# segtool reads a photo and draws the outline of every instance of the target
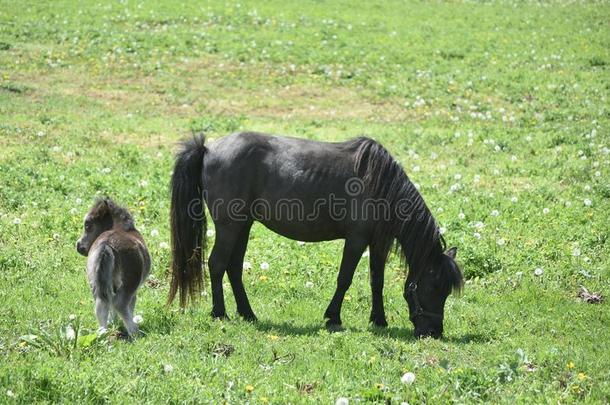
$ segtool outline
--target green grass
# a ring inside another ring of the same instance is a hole
[[[147,2],[0,2],[0,402],[90,402],[333,403],[338,397],[375,402],[609,403],[610,399],[610,317],[607,304],[586,304],[577,297],[580,285],[606,296],[610,293],[610,199],[610,100],[610,7],[607,2],[473,2],[350,1],[274,2],[167,2],[153,6]],[[402,292],[404,274],[396,257],[389,261],[384,294],[390,328],[381,331],[369,327],[370,294],[366,259],[360,264],[343,310],[345,332],[329,334],[323,327],[322,314],[333,293],[342,242],[298,245],[256,225],[245,257],[253,266],[245,274],[246,289],[260,321],[253,325],[238,320],[229,287],[226,296],[232,321],[211,321],[209,296],[184,313],[165,305],[168,287],[168,184],[176,141],[194,130],[204,130],[213,138],[242,128],[326,140],[340,140],[365,134],[383,143],[403,165],[443,227],[449,244],[458,246],[458,257],[468,281],[463,295],[447,302],[444,340],[414,340]],[[97,326],[84,273],[85,261],[74,250],[84,215],[96,194],[108,194],[131,208],[151,250],[155,281],[140,289],[138,309],[146,336],[132,343],[90,336]],[[416,373],[416,382],[408,387],[399,381],[407,370]],[[82,336],[74,341],[65,337],[68,324]]]

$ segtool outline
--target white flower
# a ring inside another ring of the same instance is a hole
[[[14,218],[13,223],[16,225],[18,225],[22,223],[21,219],[19,218]]]
[[[592,205],[592,201],[589,199],[584,199],[584,201],[583,201],[585,206],[590,206]]]
[[[244,261],[242,266],[243,270],[248,270],[252,269],[252,265],[251,262],[247,261]]]
[[[465,214],[462,212],[461,211],[458,215],[458,218],[461,219],[465,219]]]
[[[454,175],[454,179],[456,180],[460,180],[462,177],[462,175],[458,173]]]
[[[474,226],[477,229],[482,229],[484,227],[484,223],[480,221],[479,221],[475,223]]]
[[[491,213],[492,216],[496,217],[500,215],[499,211],[497,210],[493,210]]]
[[[514,197],[511,197],[511,202],[514,203],[518,202],[518,198],[516,196],[512,196]]]
[[[206,236],[209,237],[213,237],[215,234],[215,230],[211,229],[208,229],[206,232]]]
[[[596,177],[600,177],[601,176],[601,172],[600,171],[596,171],[595,174]]]
[[[68,325],[66,328],[66,339],[71,341],[75,339],[76,335],[75,331],[71,325]]]
[[[6,392],[6,395],[9,397],[15,397],[15,395],[12,390],[8,389]]]
[[[521,271],[514,274],[518,277],[519,277],[523,276],[523,272],[522,273]]]
[[[439,232],[442,235],[446,233],[446,227],[440,227]]]
[[[458,183],[454,183],[456,184],[451,185],[450,190],[451,193],[455,192],[460,189],[460,184]]]
[[[341,397],[336,400],[335,405],[348,405],[349,403],[349,402],[348,398],[342,397]]]
[[[411,372],[406,372],[401,378],[401,382],[404,384],[409,385],[413,384],[416,378],[415,374]]]
[[[147,187],[149,183],[148,182],[147,180],[142,179],[141,181],[140,179],[139,185],[143,188]]]
[[[76,202],[77,205],[80,205],[82,203],[82,199],[80,198],[76,198],[75,202]]]
[[[506,245],[505,244],[505,240],[504,238],[500,238],[497,240],[497,244],[500,246]]]
[[[159,245],[160,248],[163,249],[168,249],[169,247],[168,243],[164,242],[161,242]]]
[[[62,149],[58,146],[53,146],[52,148],[52,152],[55,152],[56,153],[60,151]]]
[[[305,287],[309,289],[313,288],[314,287],[314,283],[310,281],[308,281],[305,283]]]
[[[473,236],[477,239],[480,239],[481,238],[481,234],[477,232],[474,232]]]
[[[141,315],[137,315],[133,317],[133,322],[137,324],[141,324],[143,321],[143,317]]]
[[[473,179],[474,182],[477,183],[479,182],[481,177],[479,176],[481,175],[475,175]]]
[[[413,166],[412,171],[415,172],[419,172],[420,170],[420,166],[416,165],[417,166]]]
[[[72,215],[76,215],[78,211],[77,210],[76,208],[72,208],[70,211],[71,216]]]
[[[546,208],[543,209],[543,214],[548,214],[550,212],[549,208],[544,207]]]
[[[586,191],[590,191],[591,190],[591,186],[587,184],[587,185],[584,186],[584,190]]]
[[[74,321],[76,319],[76,315],[74,314],[70,314],[69,316],[69,320],[72,321]]]
[[[46,134],[42,131],[38,131],[37,134],[38,137],[42,137]]]
[[[541,268],[536,268],[534,271],[534,275],[539,277],[543,275],[543,269]]]
[[[165,364],[163,367],[164,372],[167,373],[171,373],[173,370],[173,366],[169,364]]]
[[[159,236],[159,231],[156,229],[152,229],[150,233],[152,237],[156,237]]]
[[[269,268],[269,263],[265,262],[262,262],[260,265],[261,270],[268,270]]]
[[[301,241],[297,241],[297,243],[300,247],[301,246],[305,245],[305,242]]]
[[[111,168],[107,167],[106,167],[101,170],[103,174],[104,173],[107,174],[111,172]]]
[[[581,254],[581,252],[579,248],[574,248],[572,254],[575,257],[579,257]]]
[[[566,201],[565,204],[566,207],[570,207],[572,205],[571,201]]]

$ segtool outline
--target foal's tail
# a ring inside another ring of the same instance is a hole
[[[206,151],[204,136],[200,135],[182,142],[182,148],[177,155],[174,170],[171,181],[171,207],[170,211],[171,225],[172,258],[171,269],[172,276],[169,294],[168,303],[172,303],[177,293],[179,294],[181,308],[185,306],[190,296],[191,301],[197,297],[202,288],[203,282],[202,260],[205,256],[206,242],[205,234],[206,230],[206,223],[203,193],[203,162]]]
[[[111,302],[114,295],[113,274],[115,263],[114,255],[111,248],[106,245],[101,247],[96,260],[93,281],[93,296],[107,302]]]

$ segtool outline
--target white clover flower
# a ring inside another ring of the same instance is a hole
[[[62,149],[58,146],[53,146],[52,148],[52,152],[55,152],[56,153],[60,151]]]
[[[215,234],[215,230],[211,229],[208,229],[206,232],[206,237],[213,237]]]
[[[163,371],[166,373],[170,373],[173,372],[173,366],[170,364],[165,364],[163,367]]]
[[[505,240],[504,238],[500,238],[497,240],[497,244],[500,246],[506,245],[505,244]]]
[[[439,232],[441,235],[445,234],[447,229],[445,228],[447,227],[441,227],[439,228]]]
[[[75,339],[76,335],[76,333],[72,326],[70,325],[69,324],[66,328],[65,335],[66,333],[66,339],[71,341]]]
[[[589,199],[584,199],[583,203],[584,203],[585,206],[590,206],[592,205],[592,201]]]
[[[168,249],[169,247],[168,243],[166,242],[161,242],[159,245],[160,248],[163,249]]]
[[[150,233],[152,237],[158,237],[159,235],[159,231],[156,229],[152,229]]]
[[[543,209],[543,214],[548,214],[550,212],[549,208],[544,207],[546,208]]]
[[[416,165],[417,166],[413,166],[412,169],[413,172],[419,172],[420,170],[420,166]]]
[[[586,191],[590,191],[591,190],[591,186],[588,184],[587,183],[584,187],[585,192]]]
[[[6,394],[7,396],[12,398],[16,396],[15,395],[13,391],[9,389],[6,392]]]
[[[303,241],[297,241],[297,244],[300,246],[304,246],[305,244],[305,242]]]
[[[511,197],[511,202],[514,203],[518,202],[518,198],[516,196],[512,196],[514,197]]]
[[[493,210],[491,213],[492,216],[496,217],[500,215],[500,212],[497,210]]]
[[[566,207],[570,207],[572,205],[571,201],[566,201],[565,204]]]
[[[438,207],[436,211],[439,213],[442,213],[444,211],[442,207]]]
[[[412,372],[407,372],[401,377],[401,381],[403,384],[410,385],[414,383],[416,378],[415,374]]]
[[[137,324],[141,324],[143,321],[143,317],[141,315],[137,315],[133,317],[133,322]]]
[[[74,321],[76,319],[76,315],[74,314],[70,314],[69,316],[69,320],[72,321]]]
[[[462,220],[465,219],[465,214],[462,212],[461,211],[458,215],[458,218]]]
[[[111,168],[107,167],[106,167],[102,169],[101,172],[107,174],[111,172]]]
[[[46,133],[42,131],[38,131],[37,134],[38,137],[43,137],[45,134]]]
[[[482,229],[484,227],[484,223],[480,221],[479,221],[475,223],[474,226],[477,229]]]
[[[305,283],[305,287],[309,289],[310,289],[314,287],[314,283],[312,281],[308,281]]]
[[[543,269],[541,268],[536,268],[534,271],[534,275],[539,277],[543,275]]]
[[[252,269],[252,265],[251,262],[247,261],[244,261],[242,266],[243,270],[248,270]]]
[[[260,269],[263,270],[268,270],[269,268],[269,263],[265,262],[262,262],[260,265]]]
[[[479,175],[475,175],[473,179],[474,182],[477,183],[480,181],[481,176]]]
[[[13,223],[16,225],[18,225],[22,223],[22,220],[19,218],[14,218]]]
[[[579,248],[574,248],[572,252],[572,255],[575,257],[579,257],[581,254],[581,252]]]
[[[80,205],[82,203],[82,199],[80,198],[76,198],[75,202],[76,202],[77,205]]]
[[[140,187],[144,188],[148,186],[149,184],[147,180],[142,179],[139,183]]]
[[[459,173],[458,173],[454,175],[454,179],[456,180],[460,180],[462,177],[463,176]]]
[[[481,238],[481,234],[477,232],[474,232],[473,236],[477,239],[480,239]]]
[[[336,400],[335,405],[349,405],[349,401],[348,398],[342,397],[341,397]]]
[[[453,193],[459,190],[460,188],[460,184],[458,183],[456,183],[452,185],[451,184],[450,191],[451,192]]]

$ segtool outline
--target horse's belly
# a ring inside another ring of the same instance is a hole
[[[315,242],[342,239],[344,235],[338,224],[330,222],[308,221],[280,221],[265,219],[258,220],[266,227],[276,233],[290,239],[307,242]]]

